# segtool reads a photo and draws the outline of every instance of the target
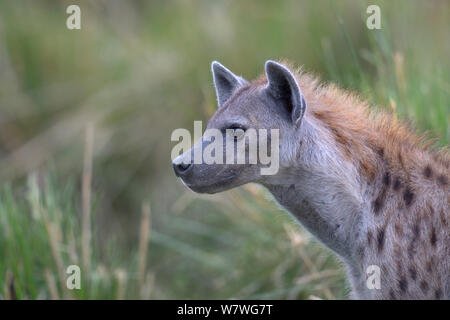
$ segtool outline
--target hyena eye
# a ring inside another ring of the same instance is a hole
[[[232,125],[227,128],[226,129],[226,133],[231,135],[234,136],[234,141],[236,141],[240,139],[244,136],[246,129],[245,127],[238,125]]]

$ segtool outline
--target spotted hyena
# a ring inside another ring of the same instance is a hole
[[[193,192],[215,193],[252,182],[265,186],[280,204],[325,245],[339,256],[347,270],[353,298],[366,299],[450,299],[449,158],[447,149],[431,151],[427,144],[427,140],[417,136],[390,114],[370,112],[367,103],[351,93],[330,85],[320,84],[317,78],[273,61],[266,61],[265,74],[255,81],[249,82],[237,76],[217,62],[213,62],[212,68],[219,108],[209,121],[207,127],[221,130],[226,136],[226,129],[279,129],[279,171],[273,175],[261,175],[258,164],[194,164],[186,159],[192,150],[176,158],[173,164],[176,173]],[[380,269],[380,285],[377,289],[367,285],[367,268],[374,265]],[[205,142],[199,141],[192,149],[205,147]]]

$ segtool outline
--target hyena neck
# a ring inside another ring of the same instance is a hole
[[[450,265],[449,201],[448,172],[450,162],[445,153],[433,153],[428,151],[419,140],[407,135],[404,127],[399,127],[394,118],[389,125],[370,126],[369,121],[362,122],[360,126],[366,126],[371,130],[343,130],[346,122],[331,128],[320,119],[310,115],[304,118],[298,133],[298,151],[292,155],[289,164],[280,168],[280,174],[264,183],[280,204],[288,210],[305,227],[323,243],[337,254],[346,266],[353,292],[353,298],[433,298],[450,297],[450,277],[448,273]],[[382,290],[369,290],[366,284],[366,271],[369,266],[379,266],[383,271]],[[427,282],[433,283],[433,289]]]
[[[360,235],[364,205],[364,195],[367,184],[361,179],[358,169],[353,162],[346,160],[336,148],[336,144],[326,130],[322,128],[320,123],[311,118],[304,118],[298,133],[299,141],[297,152],[293,155],[289,165],[280,169],[280,175],[264,184],[280,204],[285,208],[305,227],[323,243],[341,257],[343,261],[352,264],[355,260],[355,245]]]
[[[274,176],[263,177],[262,184],[266,186],[280,204],[290,212],[305,227],[322,242],[340,256],[347,268],[354,297],[358,298],[423,299],[450,297],[450,224],[449,171],[450,163],[448,148],[435,152],[430,151],[428,140],[419,137],[393,115],[381,112],[374,114],[369,111],[368,103],[349,92],[343,91],[332,85],[319,86],[319,81],[310,75],[297,73],[296,78],[307,103],[306,111],[296,132],[289,142],[289,133],[285,133],[280,149],[280,171]],[[368,288],[366,278],[368,267],[377,266],[382,271],[381,289],[373,290]]]

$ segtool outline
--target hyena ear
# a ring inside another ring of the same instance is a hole
[[[268,60],[265,65],[265,70],[268,81],[266,89],[273,97],[282,101],[290,115],[293,123],[297,126],[301,121],[306,109],[306,102],[294,75],[284,66],[274,61]]]
[[[216,90],[217,99],[219,108],[225,103],[238,88],[242,86],[247,84],[247,81],[240,77],[235,75],[229,70],[217,61],[213,61],[211,65],[214,83]]]

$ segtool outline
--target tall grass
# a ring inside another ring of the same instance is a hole
[[[170,132],[179,126],[191,129],[193,120],[206,120],[216,109],[209,64],[213,60],[219,60],[232,70],[250,79],[261,73],[266,59],[286,58],[347,89],[357,91],[375,107],[393,110],[400,119],[412,122],[419,131],[431,131],[441,146],[449,143],[450,80],[448,25],[450,13],[448,1],[282,1],[234,2],[220,1],[78,1],[82,11],[82,30],[70,31],[65,28],[65,8],[73,1],[0,1],[0,293],[2,298],[109,298],[345,298],[346,288],[342,270],[334,257],[312,239],[258,187],[251,185],[214,196],[198,196],[185,189],[174,177],[170,163]],[[366,8],[370,4],[381,5],[382,30],[368,30],[365,26]],[[65,285],[67,265],[81,266],[82,290],[68,290]]]
[[[86,175],[91,175],[89,161],[92,128],[87,129],[85,161],[81,197],[72,179],[61,186],[58,177],[34,173],[29,175],[26,189],[4,186],[0,191],[0,226],[2,230],[0,237],[0,273],[6,276],[0,279],[0,299],[137,299],[187,297],[192,298],[205,298],[202,293],[206,290],[211,292],[208,298],[314,298],[318,296],[333,299],[344,296],[343,275],[336,265],[336,261],[315,244],[284,214],[273,212],[271,202],[257,186],[248,186],[240,192],[229,192],[225,198],[213,200],[222,215],[227,215],[228,225],[217,228],[205,222],[197,222],[180,217],[197,199],[191,195],[181,198],[173,204],[174,216],[170,218],[172,230],[166,230],[166,234],[151,229],[150,203],[142,204],[139,242],[127,249],[115,242],[112,235],[103,240],[103,245],[97,238],[88,236],[92,231],[90,214],[96,203],[85,203],[91,198]],[[66,271],[69,265],[81,266],[81,288],[69,290],[66,284],[69,275]],[[273,234],[285,233],[283,241],[272,239]],[[195,242],[208,240],[209,247],[198,247]],[[229,212],[240,211],[246,216],[237,217]],[[186,295],[173,296],[172,290],[178,290]],[[192,267],[198,269],[197,273],[186,274]]]

